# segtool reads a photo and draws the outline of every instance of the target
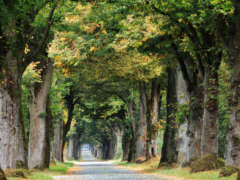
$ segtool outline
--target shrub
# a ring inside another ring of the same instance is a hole
[[[225,163],[223,159],[219,158],[214,155],[205,155],[204,157],[196,159],[197,160],[192,161],[191,166],[190,164],[191,170],[192,173],[198,172],[211,170],[218,169],[225,166]]]
[[[231,176],[233,174],[239,171],[237,168],[230,166],[225,166],[227,167],[223,167],[220,172],[220,176],[223,177]]]

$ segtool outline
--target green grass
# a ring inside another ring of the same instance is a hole
[[[62,175],[67,173],[68,168],[72,167],[73,165],[73,163],[68,163],[56,162],[55,164],[51,164],[49,168],[47,169],[41,170],[43,171],[37,170],[32,171],[34,172],[29,173],[25,173],[26,177],[27,177],[26,179],[13,177],[8,177],[8,180],[52,180],[52,176],[57,175]]]
[[[198,180],[236,180],[236,176],[238,176],[235,174],[229,177],[224,177],[224,178],[219,176],[219,170],[211,171],[202,172],[196,173],[191,173],[190,174],[189,169],[183,168],[175,168],[171,169],[163,169],[152,171],[155,173],[160,173],[165,175],[174,176],[178,176],[191,179]]]
[[[50,176],[52,175],[49,175],[43,172],[35,172],[31,173],[31,175],[27,175],[26,178],[12,177],[8,177],[8,180],[52,180],[54,179]]]
[[[28,175],[28,179],[35,180],[52,180],[53,178],[49,175],[46,174],[42,172],[36,172],[32,173],[29,177]]]
[[[54,165],[50,165],[49,169],[47,169],[51,172],[56,172],[64,174],[67,172],[68,168],[72,167],[73,165],[73,163],[69,163],[68,161],[68,163],[56,162],[56,164]]]
[[[237,174],[235,174],[229,177],[224,177],[224,178],[219,176],[219,172],[220,170],[209,171],[196,173],[190,173],[190,169],[188,168],[179,168],[181,167],[175,168],[168,168],[166,167],[161,169],[157,169],[157,168],[159,161],[160,160],[155,159],[151,161],[149,161],[141,164],[122,162],[118,162],[117,165],[123,166],[129,168],[127,169],[138,170],[143,171],[147,173],[151,173],[163,175],[180,177],[188,179],[197,180],[236,180]]]

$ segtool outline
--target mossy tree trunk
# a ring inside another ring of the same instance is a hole
[[[42,82],[40,83],[34,83],[31,90],[30,109],[30,132],[29,136],[28,155],[28,166],[30,169],[37,168],[44,168],[49,166],[49,164],[46,160],[48,155],[48,149],[47,151],[48,143],[47,145],[48,139],[47,135],[49,130],[48,123],[49,123],[47,117],[47,104],[48,94],[51,87],[52,80],[53,66],[53,65],[50,59],[46,64],[42,62],[42,63],[39,64],[39,68],[43,69],[42,70],[41,76],[42,78]]]
[[[177,103],[176,84],[176,68],[170,67],[167,68],[168,76],[167,96],[167,118],[165,130],[164,134],[164,138],[162,152],[161,160],[159,165],[164,162],[166,162],[170,164],[176,162],[177,160],[177,144],[176,140],[177,130],[176,113]]]
[[[231,86],[231,93],[229,107],[230,105],[230,112],[229,123],[227,132],[227,136],[226,157],[226,161],[227,165],[235,166],[236,167],[240,168],[240,117],[240,108],[239,110],[240,104],[240,54],[239,52],[239,57],[232,62],[231,66],[233,73],[232,71]]]
[[[201,142],[201,156],[206,156],[204,155],[210,154],[217,155],[218,153],[218,70],[220,63],[220,59],[218,62],[214,61],[212,62],[216,62],[214,65],[206,65],[204,73],[204,110],[202,123]]]
[[[239,45],[240,39],[240,2],[236,0],[233,3],[233,4],[235,8],[232,21],[230,28],[230,34],[220,37],[225,40],[224,41],[225,45],[227,46],[227,50],[229,55],[229,62],[231,70],[232,70],[231,75],[231,84],[229,101],[230,113],[228,129],[227,134],[226,157],[226,164],[232,166],[239,168],[240,168],[240,112],[240,58],[240,43]],[[221,27],[220,32],[222,29],[222,25]]]
[[[191,160],[201,156],[201,137],[202,123],[203,105],[202,107],[203,95],[203,91],[201,87],[202,86],[195,86],[190,93],[190,111],[188,123],[188,127],[187,134],[189,138],[189,147],[188,145],[189,151],[189,161],[191,161]]]

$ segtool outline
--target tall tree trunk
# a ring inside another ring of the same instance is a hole
[[[73,137],[73,152],[72,156],[74,160],[77,160],[78,158],[78,149],[79,145],[78,147],[79,141],[78,143],[77,139],[75,134]]]
[[[231,82],[231,93],[229,107],[230,105],[230,115],[228,128],[227,135],[226,156],[226,164],[240,168],[240,108],[239,110],[240,104],[240,54],[238,51],[238,56],[231,64],[232,73]]]
[[[49,165],[51,160],[51,143],[53,140],[54,133],[53,130],[53,119],[52,112],[50,108],[51,102],[50,103],[50,98],[48,95],[47,99],[47,103],[46,112],[47,113],[46,120],[46,149],[45,164]]]
[[[189,94],[188,94],[186,82],[184,81],[182,73],[180,67],[178,67],[177,70],[177,93],[178,107],[178,111],[181,111],[181,115],[182,116],[178,117],[179,126],[178,131],[177,143],[178,161],[177,159],[178,164],[182,165],[183,166],[189,162],[188,151],[189,138],[187,135],[188,115],[189,111],[188,107],[189,99]]]
[[[201,142],[201,156],[203,156],[209,154],[217,155],[218,151],[218,69],[219,65],[217,63],[216,67],[210,65],[205,67],[204,80],[204,110],[202,123]]]
[[[42,83],[38,83],[34,84],[34,86],[31,90],[31,94],[30,117],[30,132],[29,136],[28,157],[28,166],[30,169],[37,168],[44,168],[49,166],[49,164],[46,164],[47,149],[47,145],[48,137],[46,137],[47,131],[49,131],[47,124],[48,124],[46,108],[47,104],[48,93],[51,87],[53,68],[53,64],[49,61],[45,66],[39,65],[43,68],[42,75]]]
[[[151,129],[150,134],[151,132],[150,139],[151,142],[149,150],[150,157],[155,157],[157,154],[157,140],[158,132],[156,128],[157,122],[158,124],[159,110],[159,103],[160,89],[160,85],[157,78],[156,78],[152,80],[151,98],[151,109],[150,116],[151,120],[150,121],[151,125]]]
[[[240,168],[240,109],[239,111],[240,103],[240,43],[239,45],[240,37],[240,2],[236,0],[232,2],[234,3],[235,9],[233,18],[233,26],[231,30],[230,38],[230,42],[228,44],[229,59],[230,65],[232,71],[231,78],[231,92],[229,105],[230,107],[230,113],[228,130],[227,134],[226,157],[226,164]]]
[[[20,97],[11,97],[11,96],[7,90],[0,88],[0,153],[0,164],[3,169],[10,168],[16,168],[18,167],[25,166],[26,160],[24,145],[24,141],[23,124],[20,119],[21,117],[20,112],[20,107],[21,101]],[[18,92],[22,92],[21,91],[19,87]]]
[[[18,60],[14,58],[11,52],[9,52],[6,59],[6,65],[7,69],[2,69],[0,82],[0,164],[2,169],[11,168],[15,168],[27,165],[26,164],[26,154],[25,145],[24,128],[23,123],[21,117],[21,80],[22,74],[19,69]]]
[[[123,148],[122,144],[123,142],[122,141],[123,137],[122,139],[123,135],[123,131],[120,129],[118,129],[115,134],[116,134],[116,141],[115,150],[115,154],[118,156],[119,154],[122,155],[123,153],[123,149],[122,146]],[[116,157],[118,158],[120,157]]]
[[[106,159],[113,159],[115,155],[116,149],[116,139],[114,136],[114,139],[112,139],[109,141],[108,148],[109,149],[108,158]]]
[[[74,159],[73,154],[74,144],[74,140],[73,136],[70,136],[68,142],[68,154],[67,152],[68,156],[67,154],[69,160],[73,160]]]
[[[67,103],[68,114],[68,118],[66,124],[65,123],[63,127],[63,131],[62,146],[63,146],[61,150],[62,150],[61,155],[62,153],[62,155],[61,159],[65,159],[63,157],[63,152],[65,146],[67,134],[69,131],[70,130],[73,117],[73,113],[75,104],[74,101],[74,96],[73,89],[74,88],[70,87],[70,91],[69,94],[65,97],[66,105]]]
[[[188,145],[189,150],[189,154],[188,156],[190,161],[196,158],[197,157],[201,157],[201,137],[202,121],[203,107],[202,103],[203,99],[203,91],[201,86],[197,86],[196,84],[190,92],[190,110],[189,114],[188,127],[187,134],[189,138],[189,147]]]
[[[168,74],[168,78],[167,97],[167,119],[165,131],[164,135],[164,139],[161,158],[160,163],[165,162],[169,163],[169,164],[173,163],[177,161],[177,144],[176,139],[177,131],[176,112],[177,101],[176,88],[176,69],[174,68],[168,67],[167,70]]]
[[[131,140],[132,138],[129,132],[129,129],[125,130],[127,131],[124,131],[122,138],[122,146],[123,154],[122,159],[123,161],[127,161],[129,160],[130,152],[130,148],[132,148],[131,145]],[[130,160],[131,162],[131,159]]]
[[[140,89],[140,120],[138,121],[137,128],[136,148],[136,159],[140,158],[138,157],[146,156],[146,149],[147,131],[147,102],[146,91],[144,83],[141,82],[139,87]]]
[[[127,104],[128,104],[128,112],[131,124],[130,129],[131,127],[131,139],[129,139],[130,142],[125,141],[127,142],[125,143],[130,143],[129,148],[130,148],[128,156],[128,159],[126,159],[130,162],[133,161],[133,162],[135,161],[137,156],[136,153],[137,149],[136,145],[137,141],[137,122],[135,116],[134,110],[135,108],[135,104],[133,100],[129,100]]]
[[[62,146],[63,138],[62,140],[63,136],[63,123],[65,122],[61,121],[57,123],[56,124],[54,128],[54,135],[52,143],[52,159],[55,160],[62,162],[63,162],[63,144]]]
[[[102,159],[107,160],[108,158],[109,150],[108,146],[109,148],[109,142],[110,141],[106,140],[103,142],[102,149]]]

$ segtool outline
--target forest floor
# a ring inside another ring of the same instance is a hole
[[[190,173],[190,168],[172,167],[166,167],[156,168],[158,167],[160,158],[158,157],[159,158],[154,158],[146,162],[140,164],[116,161],[115,164],[122,168],[139,171],[142,173],[159,175],[158,176],[168,180],[236,180],[237,173],[229,177],[221,177],[219,176],[219,172],[220,170],[209,171],[196,173]]]

